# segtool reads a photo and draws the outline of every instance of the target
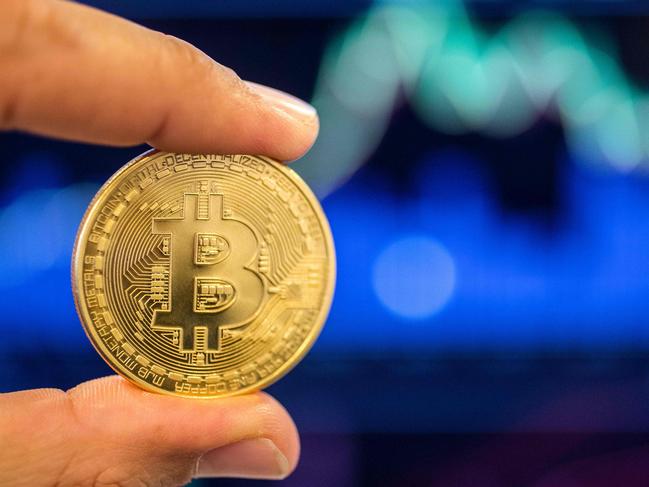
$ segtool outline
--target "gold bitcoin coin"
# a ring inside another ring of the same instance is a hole
[[[77,309],[83,325],[93,345],[114,370],[147,390],[194,397],[220,397],[264,388],[290,370],[308,351],[322,328],[332,300],[335,272],[334,246],[327,221],[315,196],[295,172],[270,158],[244,155],[188,155],[149,151],[124,166],[99,191],[86,212],[78,232],[73,259],[73,287]]]

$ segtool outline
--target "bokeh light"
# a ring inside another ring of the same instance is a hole
[[[388,245],[377,258],[373,270],[373,287],[382,304],[394,313],[402,317],[416,319],[427,318],[439,312],[451,298],[455,286],[456,272],[452,257],[441,243],[429,237],[423,236],[410,236],[398,240]]]

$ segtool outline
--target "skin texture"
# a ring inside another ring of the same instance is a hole
[[[292,160],[304,154],[313,143],[318,131],[318,119],[312,109],[267,88],[261,90],[244,82],[231,70],[215,62],[202,52],[180,39],[147,29],[120,18],[75,3],[50,0],[3,0],[0,4],[0,128],[21,130],[67,139],[121,146],[146,142],[162,150],[201,153],[246,153],[263,154],[283,160]]]
[[[147,143],[163,150],[200,153],[260,153],[284,160],[294,160],[307,152],[318,133],[318,118],[313,108],[285,93],[243,81],[232,71],[185,42],[94,9],[61,0],[1,0],[0,5],[0,130],[19,130],[52,137],[117,146]],[[119,377],[107,377],[79,385],[69,391],[43,389],[0,394],[0,485],[121,486],[181,486],[197,476],[229,476],[282,479],[294,469],[299,457],[299,440],[295,425],[283,407],[265,393],[207,401],[162,396],[144,392]]]

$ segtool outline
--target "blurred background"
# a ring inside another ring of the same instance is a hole
[[[86,2],[188,40],[247,79],[270,85],[314,102],[321,116],[321,136],[310,154],[293,166],[317,192],[332,225],[338,258],[338,282],[331,315],[318,343],[300,366],[269,390],[290,410],[303,436],[303,460],[293,476],[275,486],[511,486],[649,485],[649,267],[649,145],[649,3],[631,0],[494,0],[386,3],[352,0],[202,2],[97,0]],[[111,372],[87,341],[75,312],[70,287],[70,259],[76,228],[93,194],[114,171],[146,148],[116,149],[49,140],[15,133],[0,133],[0,143],[5,169],[0,177],[0,327],[13,332],[0,339],[0,389],[5,391],[46,386],[66,387]],[[262,482],[224,480],[213,485],[266,485]]]

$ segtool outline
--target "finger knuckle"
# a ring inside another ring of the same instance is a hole
[[[223,81],[230,83],[232,88],[244,84],[240,77],[232,69],[217,62],[210,57],[205,53],[188,42],[174,36],[162,33],[164,50],[167,54],[173,67],[177,69],[181,67],[183,74],[183,80],[192,79],[203,81],[212,76],[216,76]]]
[[[190,75],[203,75],[212,69],[212,62],[207,55],[189,43],[172,35],[162,34],[163,57],[165,54],[173,67],[180,67],[183,71],[183,77]]]

